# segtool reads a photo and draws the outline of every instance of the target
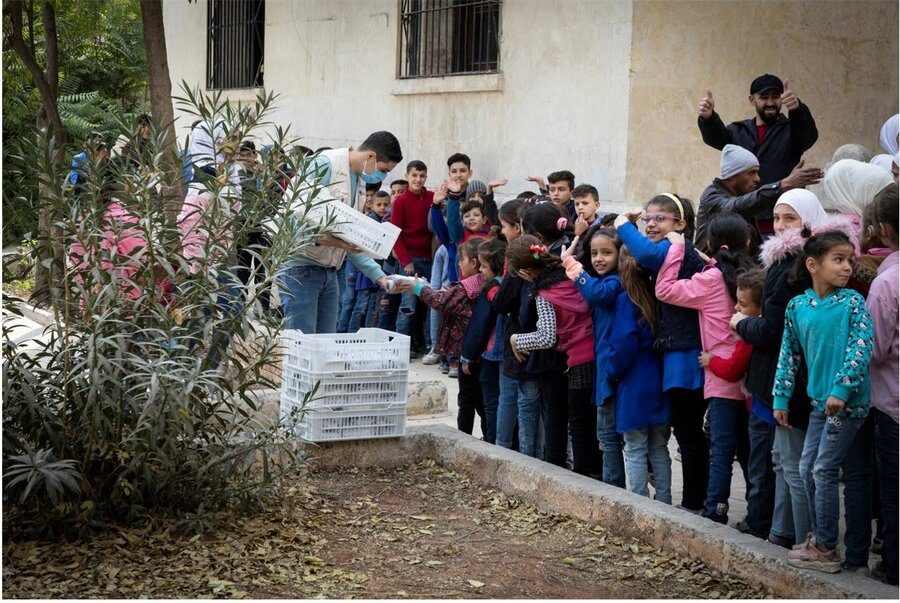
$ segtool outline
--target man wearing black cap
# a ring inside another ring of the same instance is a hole
[[[764,74],[751,83],[749,101],[756,111],[755,118],[734,122],[726,127],[720,117],[714,110],[714,98],[710,89],[700,101],[698,109],[698,124],[704,143],[721,151],[727,144],[734,144],[749,150],[758,158],[760,166],[759,177],[762,183],[775,183],[787,178],[800,161],[802,154],[816,142],[818,133],[814,120],[808,107],[801,102],[791,89],[789,82],[783,83],[776,75]],[[763,222],[772,218],[770,210],[767,216],[759,215],[757,219],[764,234],[767,229]],[[789,111],[786,117],[781,112],[782,105]]]

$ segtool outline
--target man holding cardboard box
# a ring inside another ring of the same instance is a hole
[[[295,256],[283,267],[278,279],[285,320],[285,328],[298,329],[307,334],[336,333],[339,304],[339,295],[337,271],[346,258],[366,276],[387,290],[389,280],[373,258],[362,254],[357,247],[331,234],[318,237],[315,244],[300,248]],[[362,212],[365,202],[366,183],[381,182],[402,158],[401,147],[396,137],[388,131],[372,133],[357,149],[349,148],[325,150],[317,157],[315,165],[307,179],[320,187],[327,187],[332,197]]]

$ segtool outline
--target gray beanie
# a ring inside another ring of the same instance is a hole
[[[725,180],[759,165],[757,157],[751,152],[742,147],[732,144],[727,144],[722,150],[720,162],[720,179]]]
[[[486,194],[487,191],[485,183],[479,180],[471,180],[468,184],[467,191],[467,195],[472,195],[470,194],[477,193]]]

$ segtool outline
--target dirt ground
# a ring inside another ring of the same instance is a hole
[[[314,472],[294,483],[281,510],[269,514],[236,520],[218,530],[191,537],[178,535],[171,529],[115,531],[82,544],[3,542],[3,596],[7,598],[441,598],[765,598],[772,594],[730,578],[698,562],[676,558],[633,540],[620,539],[604,527],[587,525],[558,514],[544,513],[513,498],[470,482],[467,478],[427,461],[395,470],[350,470]]]

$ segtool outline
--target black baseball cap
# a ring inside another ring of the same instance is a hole
[[[777,76],[769,74],[763,74],[755,79],[751,84],[750,89],[750,95],[757,94],[770,89],[775,89],[780,93],[784,93],[784,86],[782,81]]]

